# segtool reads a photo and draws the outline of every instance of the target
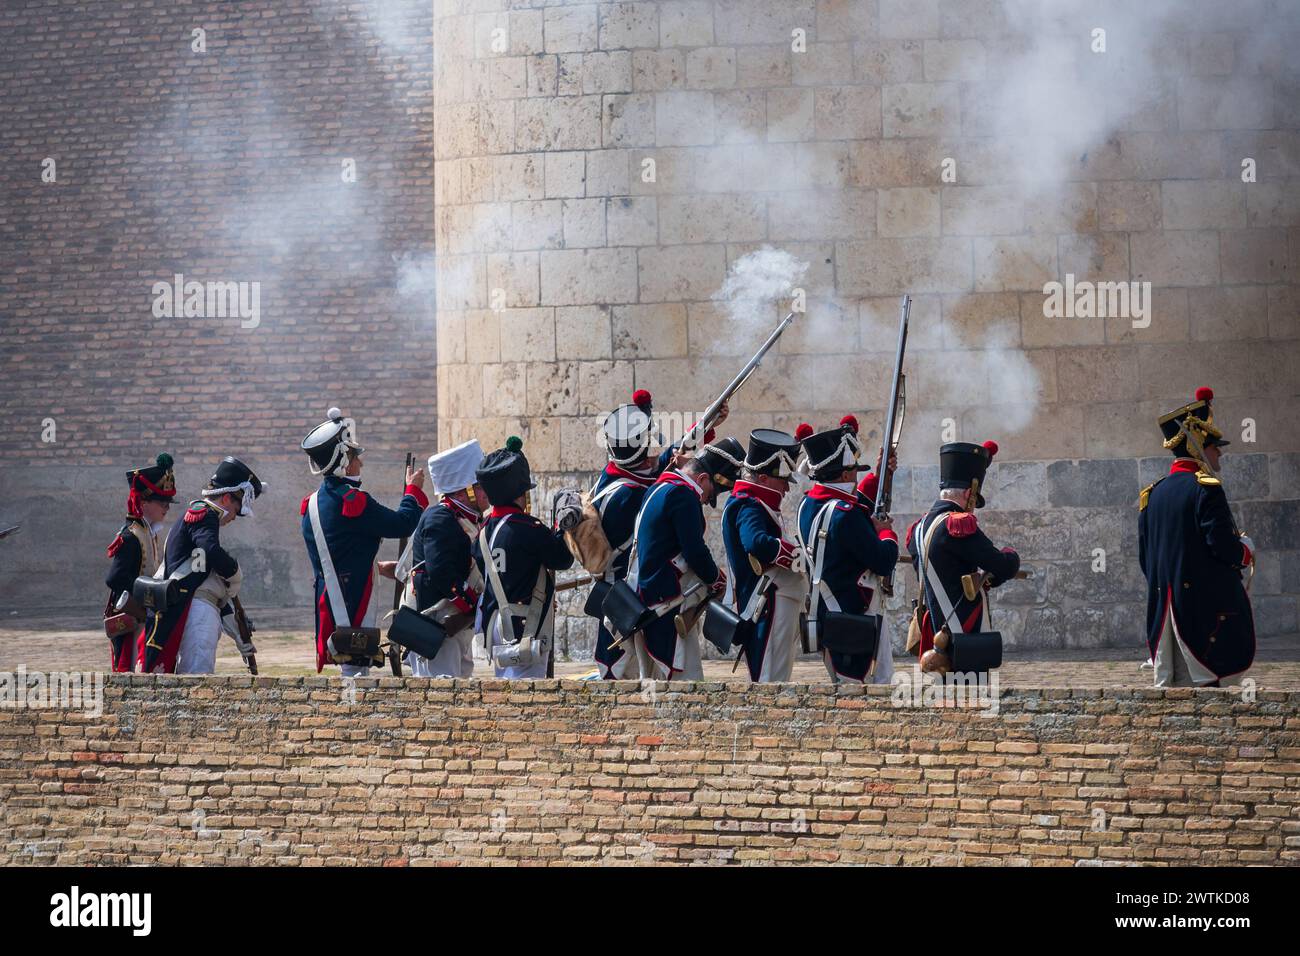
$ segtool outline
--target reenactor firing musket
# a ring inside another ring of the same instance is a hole
[[[402,657],[404,650],[401,646],[390,640],[388,644],[387,654],[391,671],[394,676],[402,676]],[[404,587],[404,582],[395,576],[392,604],[392,613],[395,614],[399,608]],[[410,473],[414,463],[414,455],[408,451],[405,457],[404,469],[403,473],[404,477]],[[399,560],[406,551],[408,536],[404,535],[399,540],[398,552]]]
[[[899,331],[890,397],[882,440],[878,487],[873,509],[874,516],[879,519],[887,518],[891,506],[893,470],[889,464],[899,445],[906,406],[904,360],[909,327],[911,300],[910,295],[904,294],[902,298]],[[886,595],[892,595],[894,590],[892,573],[881,579],[881,590]]]
[[[679,446],[682,451],[694,451],[698,445],[700,436],[706,435],[717,421],[723,408],[734,394],[742,387],[757,369],[764,357],[794,320],[795,312],[791,310],[778,325],[758,350],[720,395],[709,407],[701,418],[686,433]]]

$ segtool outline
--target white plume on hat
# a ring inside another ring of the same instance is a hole
[[[434,493],[443,495],[462,490],[473,485],[476,481],[476,470],[483,457],[482,449],[475,438],[445,451],[430,456],[428,460],[428,469]]]

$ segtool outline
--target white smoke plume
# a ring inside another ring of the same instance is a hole
[[[809,263],[799,259],[786,250],[765,245],[760,249],[737,258],[732,262],[723,284],[712,298],[730,319],[739,324],[768,323],[772,305],[787,301],[808,272]]]

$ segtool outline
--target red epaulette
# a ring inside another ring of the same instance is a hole
[[[947,531],[951,536],[960,538],[972,535],[977,529],[977,519],[975,513],[965,512],[953,512],[948,515],[946,521]]]
[[[342,502],[342,516],[349,518],[359,517],[365,509],[368,499],[366,493],[358,489],[352,488],[344,492]]]
[[[904,539],[908,541],[912,540],[915,530],[921,519],[916,519],[909,527]]]
[[[199,523],[206,517],[209,511],[206,505],[201,504],[197,507],[192,507],[187,510],[183,519],[185,523]]]
[[[306,515],[308,508],[310,499],[310,495],[303,497],[301,504],[300,511],[300,515]]]
[[[119,533],[107,549],[107,556],[111,557],[114,556],[123,545],[123,539],[121,533]]]

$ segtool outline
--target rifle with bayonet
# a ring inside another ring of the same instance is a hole
[[[695,450],[702,436],[706,435],[720,416],[722,409],[730,399],[747,381],[757,369],[764,357],[794,320],[795,312],[791,311],[781,321],[755,354],[709,407],[704,414],[686,433],[678,447],[683,451]]]
[[[890,397],[882,440],[876,499],[873,508],[873,515],[878,519],[888,518],[891,506],[893,472],[890,466],[890,461],[899,446],[906,406],[905,391],[905,375],[903,368],[910,317],[911,298],[906,293],[902,299],[898,338]],[[881,590],[885,596],[893,595],[894,590],[893,573],[881,580]]]

